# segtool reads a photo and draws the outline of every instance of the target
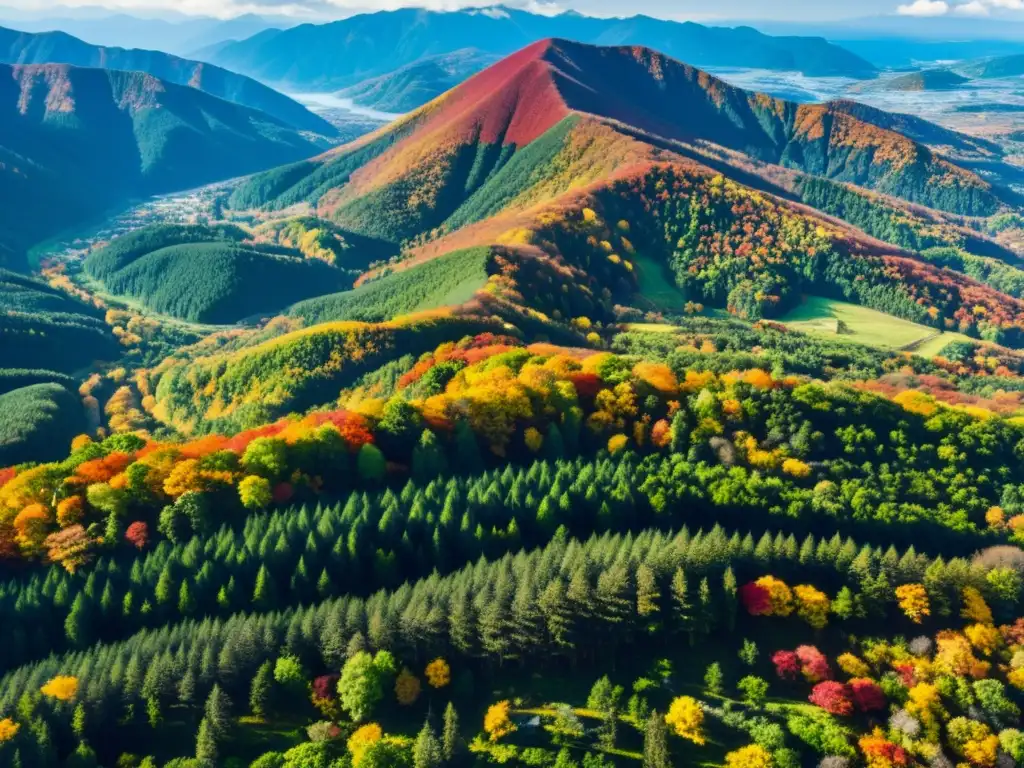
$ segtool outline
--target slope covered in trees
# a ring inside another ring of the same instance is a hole
[[[0,215],[0,240],[11,264],[22,267],[25,248],[68,227],[82,223],[131,198],[181,189],[262,169],[314,154],[324,143],[316,143],[275,118],[188,87],[175,85],[142,73],[54,65],[0,66],[0,188],[5,204]]]
[[[657,161],[663,143],[641,142],[629,156],[621,157],[605,144],[582,143],[596,131],[589,123],[609,121],[678,142],[669,147],[692,156],[696,140],[743,153],[756,162],[777,164],[810,174],[856,184],[944,210],[973,214],[994,213],[1007,195],[965,168],[956,165],[894,129],[926,133],[924,121],[904,126],[909,120],[844,102],[821,105],[798,105],[736,89],[694,68],[647,49],[604,48],[560,41],[541,41],[509,57],[379,134],[311,161],[254,177],[236,190],[231,203],[240,208],[268,205],[282,207],[302,202],[317,205],[324,214],[353,229],[396,241],[430,231],[444,222],[509,162],[569,116],[581,116],[586,133],[566,148],[564,154],[601,171],[589,180],[605,179],[628,162]],[[958,135],[932,126],[932,132],[948,145]],[[546,174],[558,173],[547,157],[537,157]],[[738,163],[732,172],[749,176],[749,169]]]
[[[11,464],[26,460],[52,460],[64,455],[73,437],[83,432],[87,426],[82,404],[76,393],[58,383],[37,383],[0,394],[0,463]]]
[[[298,300],[351,286],[351,278],[320,259],[307,259],[299,252],[278,251],[246,241],[246,233],[236,228],[180,227],[166,225],[141,229],[90,255],[84,267],[112,293],[137,299],[152,310],[195,322],[210,323],[231,323],[258,313],[270,313]]]
[[[20,32],[0,27],[0,63],[12,65],[57,64],[146,73],[166,82],[198,89],[211,95],[264,113],[294,128],[330,137],[337,136],[337,131],[330,123],[314,114],[296,101],[252,79],[203,62],[192,61],[155,50],[128,49],[93,45],[60,31],[37,33]]]
[[[464,80],[497,60],[498,56],[485,53],[474,48],[469,48],[417,60],[386,74],[364,80],[341,90],[337,95],[352,99],[356,104],[385,112],[400,113],[412,111],[459,84]]]
[[[0,337],[3,341],[2,369],[54,369],[68,374],[96,360],[114,359],[117,355],[117,343],[102,319],[102,314],[94,307],[72,298],[37,279],[0,269]]]

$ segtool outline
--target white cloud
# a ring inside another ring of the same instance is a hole
[[[897,11],[900,15],[926,17],[940,16],[946,14],[950,9],[949,4],[943,0],[915,0],[912,3],[898,6]]]
[[[974,16],[987,16],[989,13],[989,6],[982,0],[971,0],[971,1],[954,7],[954,13],[961,15]]]

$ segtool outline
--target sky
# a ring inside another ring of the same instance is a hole
[[[542,12],[555,13],[571,8],[595,16],[621,16],[642,13],[664,18],[701,21],[730,19],[796,21],[831,21],[877,15],[897,15],[907,17],[1004,17],[1024,21],[1024,0],[906,0],[902,3],[896,0],[638,0],[512,0],[504,3]],[[413,5],[442,10],[485,4],[489,0],[0,0],[0,6],[36,16],[65,16],[89,13],[99,5],[107,9],[140,14],[164,14],[168,12],[228,18],[247,13],[318,19],[338,18],[369,10],[387,10]]]

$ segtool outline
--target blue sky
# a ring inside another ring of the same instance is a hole
[[[902,15],[909,17],[1005,17],[1024,20],[1024,0],[628,0],[512,0],[511,4],[552,13],[572,7],[585,13],[604,16],[630,15],[638,12],[666,18],[699,20],[764,19],[791,21],[828,21],[884,14]],[[366,10],[387,9],[411,5],[420,5],[437,9],[450,9],[484,3],[480,0],[343,0],[0,0],[0,5],[40,13],[67,15],[69,6],[78,8],[98,5],[129,12],[155,12],[174,11],[194,15],[210,15],[224,18],[246,13],[281,14],[300,17],[339,17]]]

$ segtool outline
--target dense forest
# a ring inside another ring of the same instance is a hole
[[[153,311],[196,322],[209,323],[231,323],[258,313],[270,313],[295,301],[352,286],[352,278],[322,260],[256,243],[245,243],[246,233],[236,228],[218,230],[205,227],[177,227],[166,225],[139,230],[92,254],[85,262],[85,269],[102,282],[111,293],[136,299]]]
[[[848,102],[802,106],[746,92],[651,50],[544,41],[502,61],[392,125],[329,153],[172,202],[148,203],[116,224],[42,258],[39,277],[0,275],[0,768],[895,768],[1009,768],[1024,761],[1024,281],[1014,244],[1020,222],[1012,193],[991,184],[1005,158],[993,143]],[[157,109],[137,124],[169,127],[175,113]]]

